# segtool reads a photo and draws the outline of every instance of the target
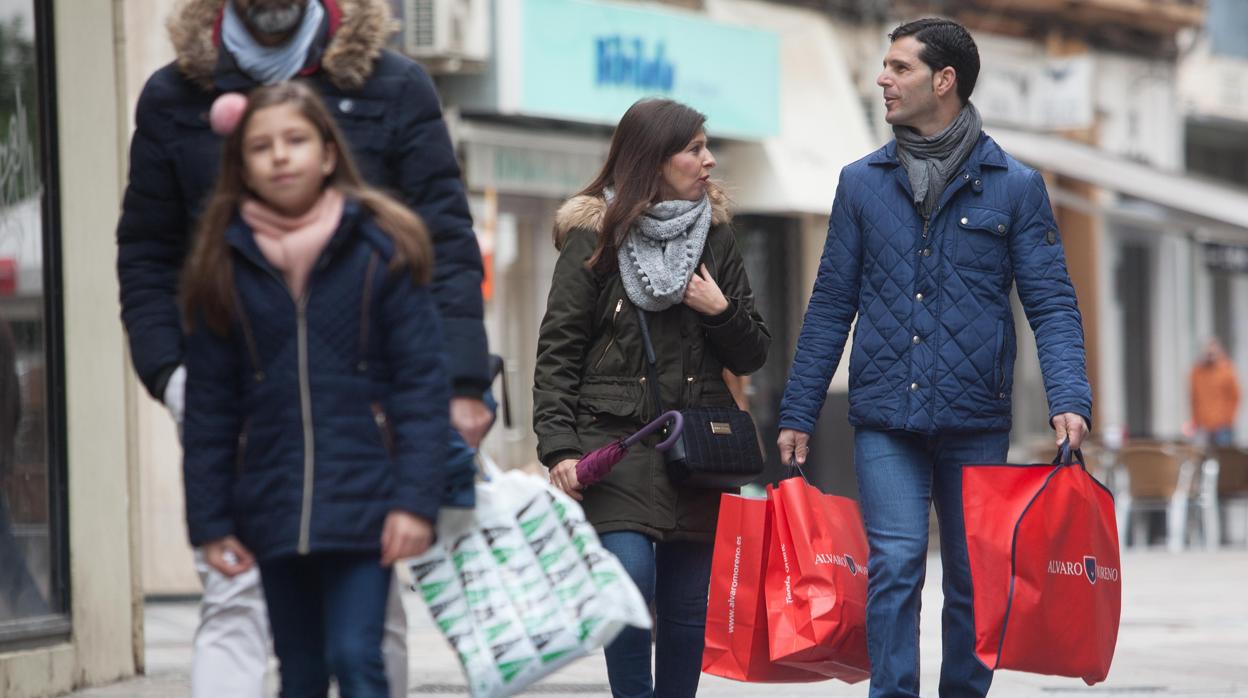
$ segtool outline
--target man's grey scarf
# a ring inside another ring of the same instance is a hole
[[[271,47],[260,44],[250,32],[235,9],[233,0],[225,2],[221,33],[223,44],[243,72],[261,84],[269,85],[293,78],[306,65],[309,50],[317,37],[325,12],[320,0],[309,0],[300,23],[288,41],[280,45]]]
[[[618,251],[618,263],[622,282],[629,298],[636,306],[644,310],[658,312],[683,302],[686,287],[700,260],[712,220],[712,208],[708,195],[697,201],[677,200],[660,202],[651,206],[633,223],[628,235]],[[614,192],[609,189],[604,192],[608,205],[614,197]]]
[[[953,174],[962,166],[978,141],[982,128],[982,121],[979,113],[972,103],[968,102],[949,126],[938,134],[930,137],[921,136],[916,130],[907,126],[894,126],[898,156],[909,177],[915,204],[925,218],[929,217]]]

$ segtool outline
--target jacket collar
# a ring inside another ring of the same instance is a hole
[[[334,85],[342,89],[360,89],[372,74],[375,61],[381,54],[389,37],[397,28],[391,16],[390,3],[385,0],[321,0],[327,11],[330,35],[320,62],[320,68]],[[166,25],[176,54],[176,64],[186,78],[206,90],[213,90],[221,55],[218,27],[226,0],[189,0],[171,15]]]
[[[967,170],[973,177],[979,175],[984,167],[991,167],[1003,169],[1007,168],[1004,152],[992,137],[981,131],[980,139],[968,157],[965,166]],[[867,164],[875,166],[900,167],[900,161],[897,155],[897,144],[895,138],[868,157]]]
[[[556,245],[562,248],[562,242],[571,230],[579,228],[600,232],[607,207],[606,200],[598,196],[578,195],[565,202],[556,212],[554,229]],[[731,202],[721,183],[711,181],[706,189],[712,205],[712,226],[730,222],[732,215],[730,208]]]

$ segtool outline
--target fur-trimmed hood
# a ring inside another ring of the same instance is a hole
[[[392,19],[389,3],[385,0],[332,0],[341,11],[341,22],[331,38],[321,59],[321,67],[336,86],[343,89],[359,89],[372,73],[374,64],[391,34],[398,30],[398,23]],[[219,47],[214,41],[214,28],[227,0],[184,0],[171,14],[166,26],[176,53],[176,62],[180,71],[191,81],[205,89],[211,90],[219,55]]]
[[[554,233],[556,245],[561,247],[563,241],[571,230],[581,228],[600,232],[607,207],[605,199],[597,196],[579,195],[568,200],[559,208],[555,216]],[[730,222],[732,216],[730,208],[731,201],[721,185],[712,181],[707,188],[707,193],[711,201],[712,209],[712,225],[718,225]]]

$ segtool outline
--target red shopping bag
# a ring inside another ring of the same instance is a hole
[[[1118,633],[1121,605],[1121,580],[1119,546],[1112,494],[1085,471],[1080,452],[1065,448],[1053,464],[1024,466],[998,465],[968,465],[963,467],[963,507],[973,590],[977,656],[988,667],[1082,678],[1089,686],[1104,680],[1109,672]]]
[[[782,480],[776,488],[767,488],[774,515],[765,583],[770,658],[776,663],[796,667],[854,683],[870,678],[870,664],[867,651],[866,618],[868,548],[858,504],[847,498],[824,494],[800,477]]]
[[[763,578],[770,540],[771,506],[767,500],[724,494],[721,499],[712,564],[711,583],[709,591],[702,670],[706,673],[740,681],[765,683],[821,681],[827,678],[819,674],[773,663],[769,660],[766,610],[763,593]]]

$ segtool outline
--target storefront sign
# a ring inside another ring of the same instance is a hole
[[[1061,58],[1021,59],[1007,54],[994,61],[985,63],[975,88],[973,100],[987,122],[1014,125],[1044,130],[1091,128],[1094,118],[1093,85],[1093,59],[1087,55]]]
[[[518,80],[519,86],[500,86],[500,92],[513,97],[515,104],[500,104],[504,111],[525,115],[611,125],[638,99],[649,96],[669,98],[684,102],[708,115],[707,131],[712,135],[758,140],[778,133],[779,95],[779,41],[776,33],[711,21],[698,14],[651,5],[635,4],[624,5],[588,0],[500,0],[500,4],[520,1],[518,29],[499,23],[500,31],[519,31],[519,41],[499,40],[499,80]],[[507,47],[514,47],[519,56],[509,56]]]
[[[1248,273],[1248,246],[1231,245],[1216,243],[1204,243],[1204,250],[1205,266],[1211,270],[1232,273]]]

